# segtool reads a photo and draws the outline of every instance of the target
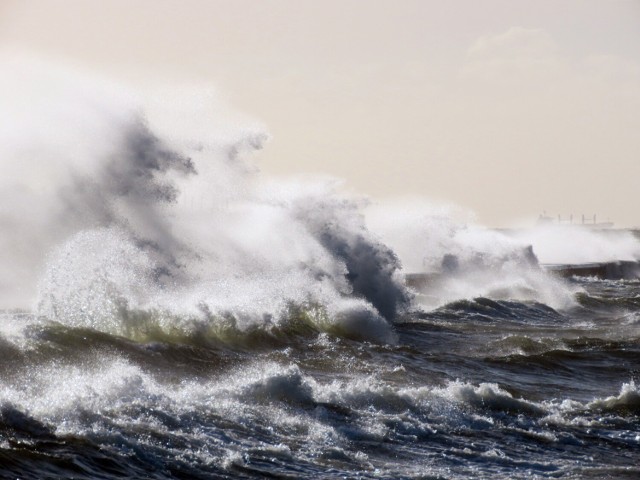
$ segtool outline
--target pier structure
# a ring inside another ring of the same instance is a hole
[[[613,222],[608,220],[604,222],[598,222],[595,213],[592,217],[581,214],[581,222],[574,222],[574,214],[569,214],[568,218],[563,218],[560,214],[557,216],[557,220],[550,216],[547,216],[546,212],[542,213],[535,224],[540,225],[561,225],[566,226],[566,225],[583,227],[593,229],[612,229],[614,226]]]
[[[629,280],[640,279],[640,261],[613,261],[611,262],[603,262],[579,264],[542,264],[537,267],[549,272],[554,275],[564,278],[570,278],[574,276],[591,277],[608,280]],[[437,284],[451,274],[445,271],[440,272],[422,273],[405,273],[404,278],[406,285],[417,290],[424,290]]]
[[[569,278],[573,276],[596,277],[596,278],[613,280],[626,279],[640,279],[640,262],[636,261],[615,261],[613,262],[606,262],[579,264],[541,264],[542,268],[554,274],[565,278]]]

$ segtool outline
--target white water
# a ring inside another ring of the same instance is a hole
[[[517,232],[513,235],[517,240],[529,242],[533,247],[540,261],[549,264],[576,264],[597,262],[630,261],[640,261],[640,241],[629,232],[621,230],[593,230],[578,226],[552,226],[538,226],[534,228]]]
[[[502,233],[475,224],[470,213],[444,205],[436,205],[420,200],[413,199],[372,205],[367,210],[367,217],[372,228],[398,255],[406,273],[417,273],[422,272],[442,274],[418,300],[425,307],[432,308],[460,299],[483,297],[502,299],[532,300],[544,303],[555,308],[566,308],[574,305],[573,296],[575,292],[571,287],[538,268],[535,248],[530,252],[531,244],[526,237],[513,238]],[[447,264],[447,257],[456,263],[452,266]]]
[[[572,289],[539,270],[526,249],[529,243],[474,225],[469,217],[408,200],[364,217],[363,200],[340,194],[330,180],[268,178],[258,172],[250,157],[268,138],[255,121],[228,127],[202,104],[209,95],[194,94],[183,106],[180,94],[146,112],[136,95],[40,66],[12,65],[17,78],[2,78],[0,111],[9,112],[0,126],[1,193],[0,306],[29,308],[35,315],[2,312],[0,345],[9,363],[1,380],[0,415],[9,432],[45,441],[37,446],[49,449],[48,428],[67,444],[94,445],[126,464],[141,459],[203,468],[216,465],[231,475],[263,454],[274,469],[278,459],[295,469],[313,466],[312,475],[330,465],[342,474],[397,477],[429,474],[463,478],[496,474],[496,478],[532,478],[532,472],[570,471],[577,463],[562,456],[563,445],[579,445],[591,456],[609,447],[621,460],[639,442],[633,427],[640,397],[629,362],[602,360],[597,346],[632,339],[638,313],[630,310],[619,320],[615,339],[596,331],[595,320],[553,314],[542,327],[526,315],[503,323],[500,316],[471,321],[463,314],[440,323],[439,316],[407,315],[408,323],[391,325],[407,309],[480,296],[534,300],[561,307],[572,301]],[[235,344],[208,343],[206,335],[219,329],[263,331],[295,321],[298,316],[317,327],[315,334],[296,339],[292,328],[270,345],[266,335]],[[403,272],[439,272],[447,255],[455,256],[457,265],[433,291],[412,297],[400,280]],[[595,343],[580,346],[570,377],[564,360],[540,374],[541,353],[570,349],[558,338],[567,324],[569,334]],[[588,386],[594,395],[575,396],[592,377],[619,363],[623,373],[603,387]],[[531,362],[513,365],[528,340],[536,344]],[[163,335],[130,341],[146,329],[159,329]],[[1,446],[25,454],[20,442]],[[594,348],[593,363],[580,360]],[[629,353],[624,342],[615,355]],[[383,344],[352,342],[353,337]],[[403,344],[389,346],[399,334]]]
[[[322,180],[288,181],[263,178],[246,157],[261,146],[268,136],[252,126],[240,126],[194,140],[192,130],[174,128],[170,136],[160,135],[167,123],[156,105],[157,132],[153,118],[147,118],[132,98],[64,73],[34,70],[45,75],[46,90],[39,91],[38,103],[6,101],[8,107],[20,112],[18,123],[3,123],[2,142],[2,191],[5,197],[0,212],[4,233],[0,250],[8,256],[3,262],[1,307],[35,307],[40,314],[67,324],[120,333],[126,328],[123,312],[144,310],[203,323],[230,315],[237,327],[279,321],[290,304],[322,306],[326,318],[351,334],[366,332],[366,336],[387,341],[393,339],[388,324],[408,303],[409,295],[401,283],[394,254],[370,234],[359,211],[359,202],[336,193],[333,183]],[[34,65],[17,65],[23,95],[29,94]],[[7,84],[3,94],[11,101],[15,92]],[[168,114],[175,114],[177,108],[167,105]]]
[[[469,214],[461,222],[448,210],[410,201],[369,209],[365,220],[362,200],[338,193],[335,181],[319,178],[271,178],[261,174],[249,156],[269,139],[261,124],[236,115],[226,124],[227,109],[205,90],[164,90],[147,109],[141,97],[110,84],[42,63],[3,58],[3,71],[11,72],[0,83],[0,106],[4,112],[0,126],[0,227],[0,308],[27,308],[67,324],[123,333],[129,326],[123,312],[150,311],[168,323],[182,322],[179,329],[228,317],[239,327],[280,321],[291,304],[323,307],[322,318],[350,332],[388,341],[393,337],[387,322],[408,308],[412,295],[402,284],[401,273],[439,271],[446,255],[455,256],[460,269],[418,302],[429,308],[457,299],[481,296],[535,300],[561,309],[572,304],[573,291],[534,267],[525,249],[531,244],[542,259],[569,258],[563,249],[567,239],[542,234],[514,239],[472,224]],[[594,251],[606,251],[611,255],[637,258],[640,244],[632,238],[592,240],[582,251],[590,259]],[[573,232],[572,242],[583,244],[587,234]]]

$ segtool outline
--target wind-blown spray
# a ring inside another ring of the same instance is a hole
[[[269,137],[257,122],[219,119],[207,93],[165,96],[152,108],[132,95],[68,73],[17,62],[0,79],[0,337],[0,476],[15,478],[245,478],[284,477],[433,478],[637,477],[639,392],[637,374],[640,285],[637,280],[554,279],[539,266],[538,243],[510,237],[411,201],[385,209],[341,193],[335,182],[317,178],[277,178],[259,174],[251,156]],[[412,273],[426,282],[425,288],[407,288],[404,277]],[[626,235],[621,245],[632,256],[635,246]],[[601,241],[593,251],[615,255]]]
[[[12,187],[24,190],[20,210],[5,204],[2,214],[6,225],[21,225],[20,237],[34,242],[34,249],[25,255],[30,262],[17,267],[43,272],[38,281],[37,313],[62,323],[122,333],[132,328],[132,318],[156,318],[155,327],[183,328],[185,324],[214,327],[223,321],[238,329],[288,321],[291,307],[322,313],[311,320],[315,328],[336,328],[350,335],[388,340],[392,338],[389,322],[408,306],[410,297],[397,274],[400,265],[394,254],[367,230],[356,201],[338,194],[331,184],[317,184],[292,195],[273,180],[268,187],[255,169],[247,167],[247,154],[261,147],[268,135],[260,131],[240,129],[215,140],[194,145],[175,134],[166,140],[154,131],[138,107],[103,98],[104,104],[83,105],[83,98],[51,96],[50,101],[57,105],[47,122],[65,133],[56,139],[24,136],[33,144],[28,159],[34,170],[56,159],[56,177],[48,180],[45,193],[29,191],[30,174],[14,178]],[[9,162],[28,147],[19,144],[2,157]],[[56,103],[76,101],[70,112]],[[9,295],[2,304],[10,306],[13,298]],[[200,205],[193,205],[194,194],[199,197]],[[30,261],[35,251],[39,261]]]

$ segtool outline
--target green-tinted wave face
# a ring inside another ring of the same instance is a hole
[[[0,478],[149,479],[272,478],[445,479],[639,478],[640,281],[559,276],[558,272],[598,274],[605,266],[551,269],[546,263],[625,262],[612,270],[633,272],[640,255],[640,243],[628,231],[606,233],[570,228],[499,231],[455,220],[450,210],[407,199],[387,208],[346,193],[333,180],[311,176],[285,179],[261,174],[248,157],[269,139],[261,125],[197,116],[208,109],[200,105],[178,122],[174,112],[150,114],[127,95],[48,71],[38,72],[26,84],[34,97],[14,98],[18,89],[1,92],[0,106],[0,198]],[[16,72],[0,68],[2,81]]]

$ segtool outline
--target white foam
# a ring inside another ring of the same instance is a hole
[[[183,329],[214,317],[231,316],[239,329],[279,320],[289,304],[320,304],[332,317],[325,327],[352,337],[393,342],[393,335],[387,323],[407,305],[409,296],[396,275],[396,257],[368,231],[360,213],[360,201],[337,193],[335,182],[320,178],[282,180],[261,176],[247,155],[260,148],[268,136],[258,122],[232,115],[218,104],[206,105],[213,97],[193,91],[184,104],[185,90],[174,101],[156,102],[147,118],[136,96],[74,72],[67,72],[44,63],[14,62],[8,70],[19,89],[5,88],[0,98],[20,121],[0,125],[0,138],[12,139],[0,147],[3,166],[1,218],[6,232],[0,250],[7,258],[0,258],[3,271],[18,272],[11,277],[0,276],[0,306],[37,308],[38,313],[67,325],[125,334],[132,316],[156,316],[165,327]],[[38,102],[25,100],[36,90]],[[204,124],[214,127],[203,132]]]
[[[432,205],[420,200],[407,201],[393,202],[369,207],[366,212],[372,228],[399,255],[405,273],[427,273],[436,275],[428,285],[419,288],[417,300],[423,307],[435,308],[456,300],[483,297],[501,300],[539,301],[555,308],[568,308],[575,305],[574,293],[576,289],[538,268],[534,256],[538,250],[529,251],[530,242],[525,239],[515,239],[503,233],[474,224],[470,214],[463,215],[451,207]],[[456,264],[448,267],[444,264],[447,257]]]
[[[620,392],[617,396],[610,396],[603,399],[597,399],[587,404],[587,408],[598,411],[612,411],[623,410],[625,409],[634,412],[640,411],[640,387],[637,386],[633,380],[622,384]]]
[[[622,230],[594,230],[578,226],[567,225],[557,226],[539,226],[534,228],[513,232],[514,237],[532,245],[541,263],[553,264],[576,264],[596,262],[606,262],[627,260],[631,261],[640,260],[640,241],[630,232]]]

